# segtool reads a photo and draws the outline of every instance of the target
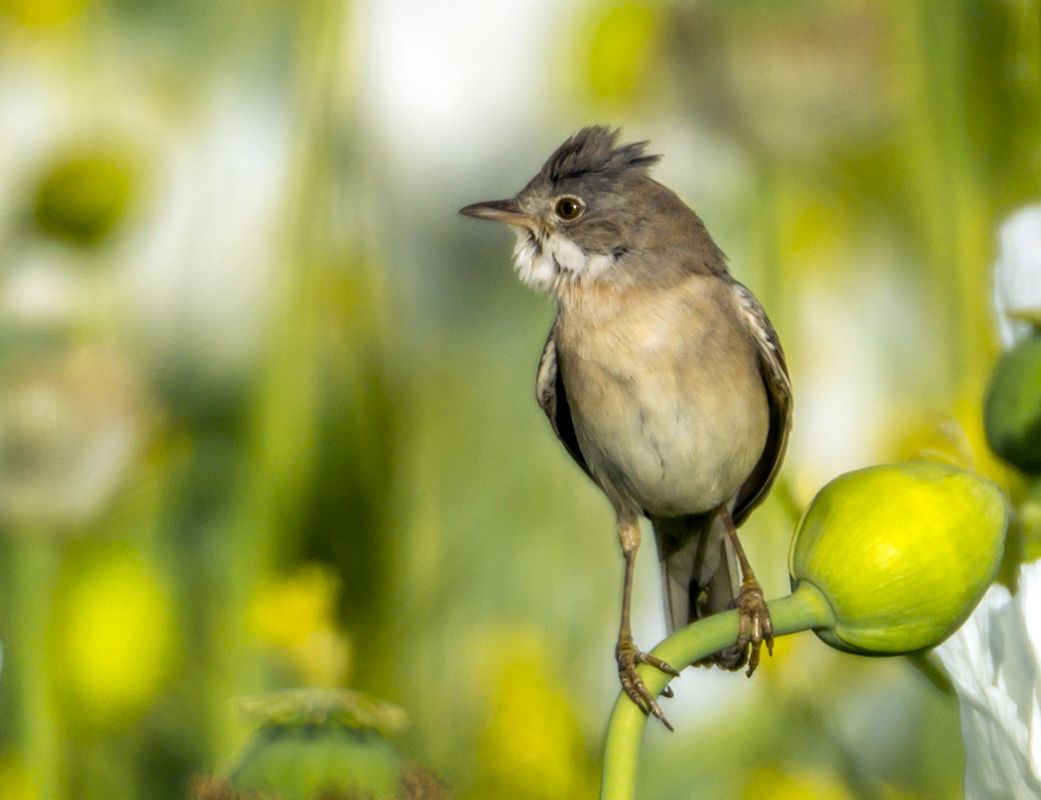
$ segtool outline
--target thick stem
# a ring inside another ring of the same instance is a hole
[[[621,693],[614,707],[609,723],[603,757],[601,800],[631,800],[635,797],[636,771],[641,737],[647,718],[625,694]],[[733,644],[738,634],[738,611],[732,610],[705,618],[676,632],[653,649],[652,654],[681,669]],[[768,602],[775,637],[810,629],[829,627],[834,623],[833,613],[823,594],[814,586],[803,581],[791,595]],[[639,671],[649,691],[656,697],[671,678],[661,671],[642,665]]]

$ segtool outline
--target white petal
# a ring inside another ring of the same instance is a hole
[[[1024,315],[1041,319],[1041,204],[1020,209],[1002,224],[999,233],[999,254],[994,270],[994,302],[1001,338],[1005,347],[1009,347],[1029,332],[1030,324],[1019,319]]]
[[[967,799],[1000,797],[1017,798],[1041,797],[1041,709],[1039,705],[1041,664],[1041,619],[1029,609],[1037,609],[1041,598],[1041,563],[1023,566],[1017,595],[1013,598],[1004,587],[996,585],[990,589],[965,625],[937,650],[959,696],[966,757],[965,795]]]
[[[1030,715],[1027,723],[1028,741],[1028,753],[1035,775],[1041,776],[1041,622],[1038,618],[1038,611],[1041,607],[1041,561],[1022,566],[1019,582],[1019,590],[1016,597],[1020,621],[1026,633],[1031,658],[1032,678],[1030,705]]]

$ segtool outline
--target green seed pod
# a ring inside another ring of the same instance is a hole
[[[37,226],[42,232],[81,246],[94,245],[107,236],[125,216],[134,186],[134,167],[123,154],[108,150],[75,152],[61,157],[46,167],[38,185],[33,202],[32,216]]]
[[[1041,474],[1041,332],[1035,329],[1031,335],[1021,340],[1014,348],[1003,355],[994,370],[984,409],[984,422],[987,439],[993,451],[1005,461],[1026,473]]]
[[[906,653],[938,645],[966,619],[992,581],[1000,564],[1008,518],[1004,497],[993,483],[954,467],[926,461],[872,467],[842,475],[825,486],[814,499],[798,526],[788,560],[793,587],[804,581],[816,587],[827,598],[836,619],[833,627],[816,631],[825,642],[839,649],[879,655]]]

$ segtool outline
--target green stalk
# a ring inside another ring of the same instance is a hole
[[[609,722],[604,751],[600,800],[632,800],[635,796],[637,765],[641,736],[648,718],[623,691],[616,702]],[[656,656],[681,669],[733,644],[738,636],[738,611],[732,610],[705,618],[676,632],[651,651]],[[810,583],[802,582],[792,594],[768,603],[776,637],[806,630],[831,626],[834,622],[834,615],[824,595]],[[671,679],[667,674],[642,664],[638,670],[650,693],[656,697]]]
[[[992,212],[988,207],[968,130],[969,124],[964,88],[967,78],[963,64],[967,38],[971,33],[967,19],[968,3],[937,3],[930,0],[898,0],[893,3],[895,62],[901,64],[899,85],[903,118],[902,150],[906,169],[905,180],[921,253],[929,274],[933,305],[931,310],[953,344],[953,356],[940,379],[947,394],[973,384],[991,360],[991,336],[986,304],[979,299],[988,296],[987,277]]]
[[[314,0],[299,5],[297,39],[296,129],[286,204],[285,226],[278,246],[281,260],[272,291],[279,302],[271,317],[268,350],[251,419],[247,469],[233,505],[222,563],[215,566],[215,582],[221,583],[222,602],[213,609],[210,662],[213,667],[208,689],[209,706],[214,717],[207,728],[216,731],[213,747],[215,759],[226,757],[236,746],[234,699],[264,688],[263,664],[251,651],[244,622],[253,592],[288,548],[284,542],[299,529],[302,504],[313,475],[316,446],[317,403],[316,384],[319,320],[313,305],[320,270],[328,256],[327,211],[329,182],[335,170],[330,161],[330,99],[344,78],[340,67],[349,3],[338,0]]]
[[[63,770],[59,729],[60,719],[53,695],[52,674],[48,661],[48,634],[59,565],[59,558],[52,532],[41,528],[27,528],[16,532],[11,549],[12,593],[8,596],[19,605],[5,610],[10,616],[7,621],[8,639],[4,644],[7,670],[15,683],[18,700],[15,722],[21,754],[39,797],[62,797]]]

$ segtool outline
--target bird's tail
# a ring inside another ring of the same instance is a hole
[[[669,633],[694,621],[733,607],[740,588],[740,574],[735,554],[720,514],[712,513],[672,518],[656,518],[652,520],[660,559],[668,629]],[[732,647],[707,660],[728,669],[740,668],[742,654]]]

